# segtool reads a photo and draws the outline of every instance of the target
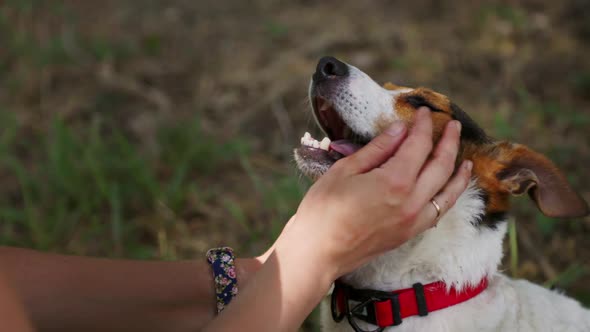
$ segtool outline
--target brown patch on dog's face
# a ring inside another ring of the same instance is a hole
[[[452,113],[451,104],[449,100],[445,95],[438,93],[426,88],[420,87],[401,95],[402,99],[409,103],[414,107],[427,106],[431,108],[433,112],[437,112],[450,114]]]
[[[420,107],[425,106],[430,109],[433,122],[433,141],[435,142],[439,140],[447,123],[454,119],[462,123],[463,131],[463,136],[468,140],[480,143],[489,142],[489,138],[481,128],[464,112],[456,105],[451,102],[446,96],[426,88],[417,88],[409,91],[400,93],[395,100],[392,110],[401,121],[405,122],[408,127],[412,127],[414,122],[414,113]],[[380,132],[389,126],[394,119],[382,116],[374,124],[376,131]],[[408,88],[395,85],[391,83],[386,83],[383,87],[389,90],[396,91],[408,90]]]
[[[424,88],[418,88],[405,93],[400,93],[392,106],[397,118],[406,123],[407,127],[412,127],[414,123],[414,114],[417,109],[422,106],[428,106],[432,112],[433,128],[433,140],[438,142],[442,134],[447,123],[452,120],[452,112],[449,100],[445,96]],[[394,121],[395,117],[382,115],[377,120],[374,125],[376,132],[381,132],[387,128]],[[383,87],[389,90],[394,91],[398,90],[400,91],[410,89],[405,87],[400,86],[390,83],[386,83]]]
[[[411,88],[394,84],[390,82],[387,82],[383,84],[383,88],[384,88],[391,91],[402,90],[411,89]]]

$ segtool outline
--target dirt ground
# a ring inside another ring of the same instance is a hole
[[[104,121],[100,137],[120,133],[153,167],[158,183],[170,183],[174,168],[162,158],[167,150],[158,138],[161,128],[179,126],[197,117],[200,134],[192,142],[187,128],[188,141],[212,154],[197,154],[182,180],[196,185],[185,190],[177,206],[164,203],[157,197],[145,194],[150,203],[142,205],[140,198],[123,203],[122,224],[109,227],[114,207],[105,205],[98,214],[71,225],[57,238],[36,246],[26,225],[8,224],[10,218],[28,207],[21,183],[11,167],[0,165],[0,197],[10,208],[0,215],[5,244],[37,247],[46,250],[83,254],[151,258],[186,258],[201,254],[206,248],[223,243],[237,247],[246,255],[259,254],[278,233],[309,184],[294,169],[291,152],[305,130],[320,135],[310,116],[306,94],[310,77],[320,56],[333,55],[362,69],[379,82],[390,81],[401,85],[430,87],[451,97],[493,136],[523,143],[549,156],[567,175],[574,187],[590,202],[590,180],[586,166],[590,163],[590,1],[580,0],[552,1],[370,1],[187,1],[183,0],[115,1],[9,1],[0,5],[0,112],[10,115],[18,125],[4,153],[17,159],[25,173],[32,174],[42,168],[48,152],[45,148],[46,137],[52,137],[56,118],[81,142],[98,116]],[[505,270],[510,274],[559,287],[590,305],[590,218],[557,221],[542,216],[526,198],[515,200],[514,216],[518,240],[518,254],[506,240]],[[39,212],[48,203],[39,194]],[[60,183],[49,174],[37,178]],[[0,137],[9,131],[5,121]],[[64,205],[74,210],[77,205],[70,202]],[[313,321],[306,328],[315,329]]]

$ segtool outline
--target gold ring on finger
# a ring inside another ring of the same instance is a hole
[[[441,216],[441,210],[440,206],[434,198],[433,197],[430,201],[435,208],[437,213],[435,220],[435,222],[438,222]]]

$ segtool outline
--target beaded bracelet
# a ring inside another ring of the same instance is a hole
[[[234,262],[234,257],[233,250],[228,247],[212,248],[206,253],[207,261],[211,264],[214,275],[214,280],[217,303],[217,313],[219,314],[231,301],[233,297],[237,295],[238,291],[236,273]]]

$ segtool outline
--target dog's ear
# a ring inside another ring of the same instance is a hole
[[[496,174],[501,190],[515,195],[521,195],[527,192],[536,205],[543,214],[552,217],[581,217],[589,214],[590,210],[587,203],[571,188],[565,177],[551,161],[544,156],[522,145],[515,144],[501,152],[503,168]]]

